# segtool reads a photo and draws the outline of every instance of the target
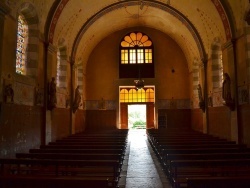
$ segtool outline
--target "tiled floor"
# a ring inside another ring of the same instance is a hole
[[[154,154],[149,143],[148,143],[145,130],[129,130],[129,142],[126,156],[123,167],[123,170],[119,184],[119,188],[171,188],[171,187],[165,175],[161,169],[157,159]]]

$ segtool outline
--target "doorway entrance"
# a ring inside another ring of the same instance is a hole
[[[155,112],[154,101],[155,99],[154,86],[146,86],[143,88],[138,90],[133,86],[122,87],[121,85],[119,92],[119,104],[120,108],[119,113],[120,118],[119,119],[120,128],[123,129],[135,128],[142,129],[154,128],[156,126],[154,125],[155,119]],[[136,115],[138,117],[138,113],[140,113],[140,118],[135,119]],[[131,122],[134,120],[136,122]]]
[[[144,104],[132,104],[128,105],[128,129],[146,129],[146,105]]]

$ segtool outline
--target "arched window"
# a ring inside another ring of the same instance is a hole
[[[26,74],[26,55],[27,57],[26,52],[28,41],[28,26],[26,21],[24,17],[20,14],[18,17],[18,21],[17,36],[17,40],[16,57],[16,73],[18,73],[24,75]]]
[[[136,90],[135,88],[121,88],[120,91],[120,102],[123,103],[132,103],[149,102],[154,102],[154,88],[148,87],[146,87],[140,90]]]
[[[151,39],[145,34],[141,32],[132,32],[128,34],[121,40],[120,47],[120,73],[119,71],[120,78],[135,78],[139,76],[144,77],[150,78],[154,77],[153,52],[153,44]]]

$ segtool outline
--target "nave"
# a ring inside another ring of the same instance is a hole
[[[216,187],[239,188],[248,188],[250,185],[250,149],[245,145],[189,129],[161,129],[133,130],[118,129],[106,131],[86,132],[79,133],[54,141],[35,149],[29,149],[29,152],[16,153],[15,158],[0,158],[0,188],[58,188],[67,188],[71,187],[78,188],[141,188],[212,188]]]

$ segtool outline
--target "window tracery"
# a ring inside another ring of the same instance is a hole
[[[17,40],[16,57],[16,73],[18,73],[24,75],[25,75],[26,71],[26,65],[25,67],[26,57],[26,52],[28,40],[28,26],[25,20],[24,16],[20,15],[18,17]]]
[[[152,42],[147,35],[144,34],[140,32],[133,32],[125,36],[121,43],[121,64],[138,64],[149,63],[153,63],[152,46]]]

